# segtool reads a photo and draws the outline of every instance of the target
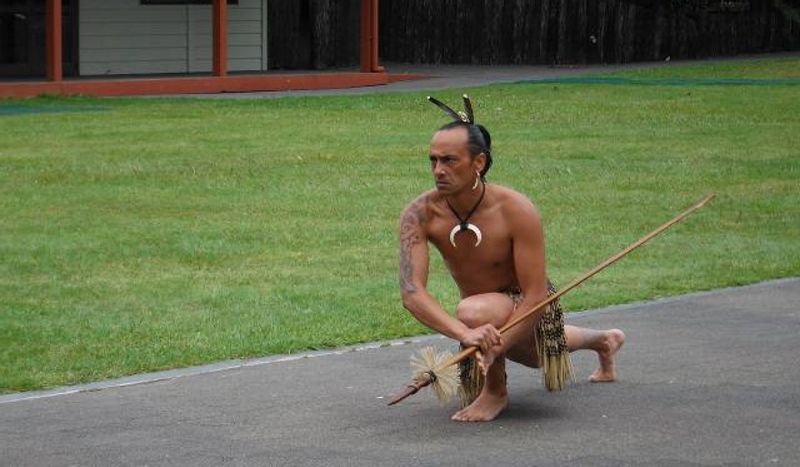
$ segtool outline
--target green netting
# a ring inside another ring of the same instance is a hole
[[[588,84],[621,85],[668,86],[785,86],[800,85],[800,78],[759,79],[753,78],[641,78],[594,76],[582,76],[580,77],[571,77],[524,80],[516,81],[515,84]]]

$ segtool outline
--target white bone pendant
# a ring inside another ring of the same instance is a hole
[[[482,239],[482,234],[479,228],[475,224],[468,223],[463,229],[461,225],[454,226],[449,235],[450,242],[456,249],[455,235],[460,232],[466,230],[473,232],[477,240],[474,246],[477,247],[481,243]]]

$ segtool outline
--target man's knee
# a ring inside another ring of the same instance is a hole
[[[471,328],[475,328],[487,324],[491,324],[497,327],[501,327],[509,318],[513,307],[513,303],[505,297],[474,296],[463,299],[456,308],[456,315],[459,320]]]
[[[459,320],[471,328],[475,328],[488,322],[481,305],[474,300],[467,298],[460,302],[456,310],[456,315]]]

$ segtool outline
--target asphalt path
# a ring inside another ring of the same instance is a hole
[[[277,91],[201,94],[187,94],[182,97],[195,97],[229,99],[272,98],[303,96],[344,95],[356,95],[419,91],[434,91],[455,88],[468,88],[492,84],[571,77],[627,70],[669,66],[669,62],[637,62],[628,64],[600,65],[453,65],[440,64],[436,65],[412,64],[387,64],[386,68],[392,73],[417,75],[418,79],[397,81],[384,85],[338,89]]]
[[[467,65],[386,63],[386,70],[391,73],[416,75],[422,79],[392,82],[386,85],[342,89],[277,91],[205,94],[188,94],[174,97],[196,97],[222,99],[250,99],[304,96],[355,95],[420,91],[435,91],[457,88],[461,89],[500,83],[508,83],[578,77],[613,72],[654,68],[667,68],[702,63],[722,63],[734,60],[756,60],[769,58],[800,57],[800,51],[791,51],[766,54],[748,54],[699,60],[668,60],[619,64],[559,65]],[[270,71],[274,74],[301,72],[300,71]],[[344,69],[341,71],[357,71],[357,69]],[[314,72],[305,69],[305,73]]]
[[[552,465],[800,465],[800,387],[800,370],[793,353],[800,326],[800,278],[784,280],[567,315],[570,324],[599,328],[622,327],[629,337],[618,358],[619,382],[596,385],[585,381],[597,363],[590,351],[572,354],[578,380],[560,393],[548,393],[541,387],[540,372],[509,364],[510,408],[492,423],[462,424],[449,421],[456,403],[441,407],[427,389],[393,408],[385,406],[389,396],[409,381],[408,357],[425,344],[452,349],[450,340],[432,337],[361,348],[222,364],[52,391],[0,397],[0,466],[128,465],[135,466],[265,466]]]

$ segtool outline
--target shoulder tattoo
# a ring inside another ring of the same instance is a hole
[[[421,227],[426,223],[425,206],[425,198],[420,198],[412,203],[404,212],[401,218],[400,225],[400,287],[402,292],[416,292],[417,289],[413,282],[413,278],[414,266],[411,252],[414,246],[424,241],[420,233]]]

